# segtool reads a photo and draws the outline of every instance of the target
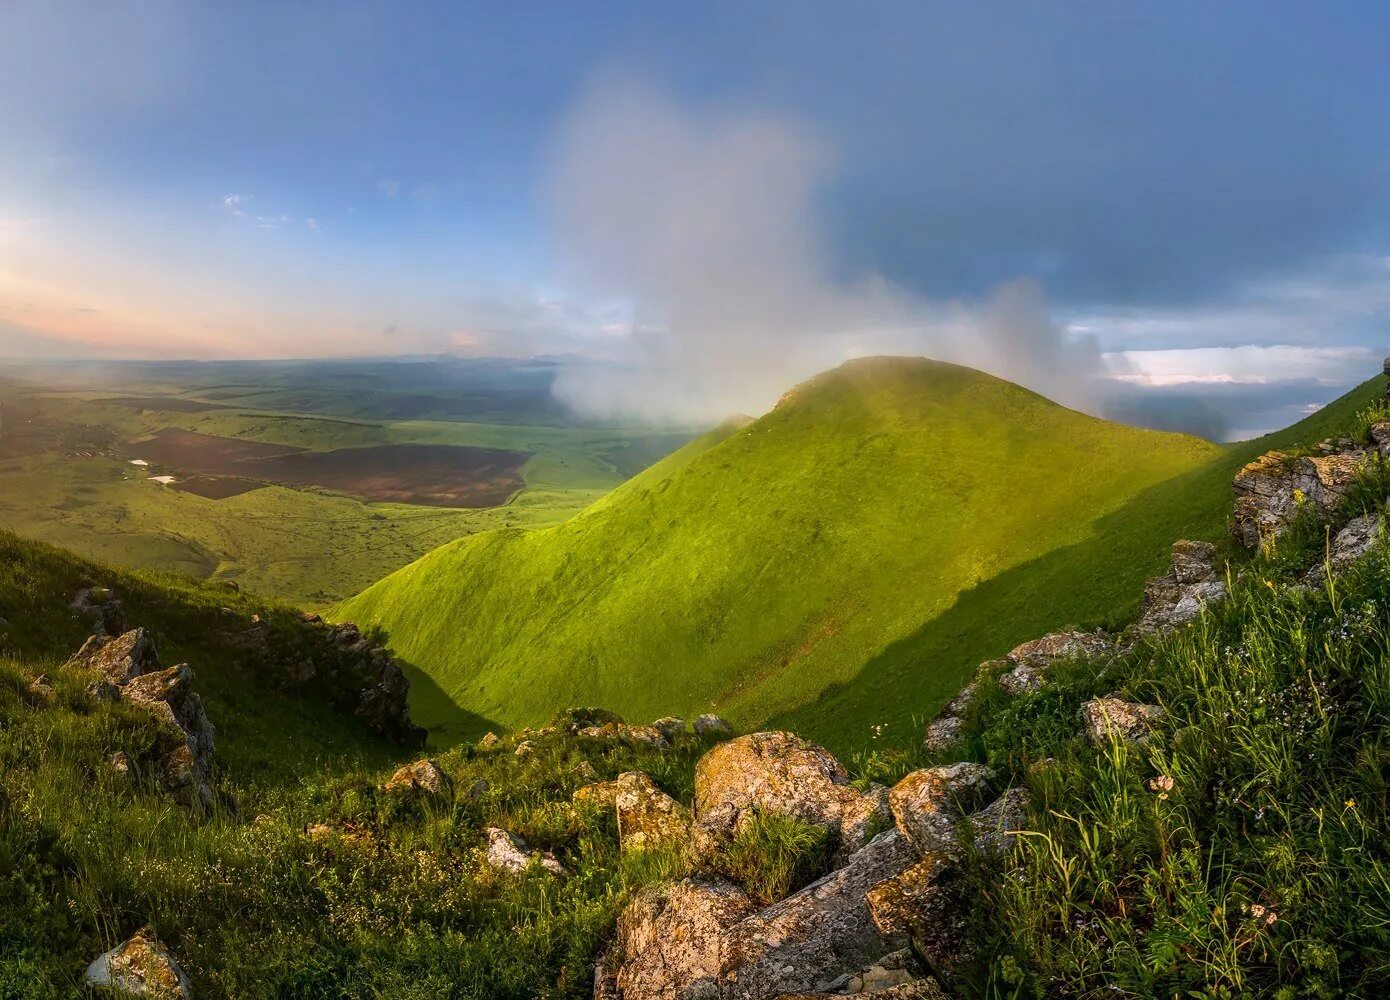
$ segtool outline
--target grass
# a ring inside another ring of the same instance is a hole
[[[1188,437],[1124,427],[1089,418],[978,372],[919,360],[879,359],[849,364],[797,388],[775,411],[742,427],[726,426],[657,464],[570,521],[542,531],[483,532],[438,549],[341,605],[336,614],[385,627],[398,654],[437,687],[420,693],[416,713],[442,743],[473,735],[459,709],[509,725],[533,724],[566,703],[600,703],[637,715],[717,710],[748,729],[766,724],[794,728],[845,752],[879,741],[907,744],[980,662],[1051,629],[1124,622],[1136,609],[1144,578],[1160,571],[1175,537],[1220,538],[1225,532],[1231,472],[1275,439],[1227,449]],[[1299,436],[1342,421],[1365,388],[1290,432]]]

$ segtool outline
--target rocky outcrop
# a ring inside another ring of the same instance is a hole
[[[717,715],[711,714],[702,714],[696,718],[693,724],[693,731],[699,737],[711,739],[724,739],[733,736],[733,730],[729,723]]]
[[[1028,810],[1032,799],[1027,788],[1015,787],[1006,790],[990,804],[970,817],[972,842],[976,850],[986,853],[1001,854],[1012,848],[1022,830],[1026,829]]]
[[[1006,661],[1014,666],[998,677],[999,687],[1011,696],[1037,691],[1046,683],[1045,672],[1055,661],[1100,656],[1113,652],[1117,647],[1114,638],[1102,630],[1090,632],[1072,631],[1052,633],[1019,645],[1007,654]],[[981,666],[982,671],[992,669],[996,665],[992,662]]]
[[[1271,541],[1290,525],[1302,510],[1309,509],[1319,516],[1325,515],[1342,497],[1367,461],[1368,453],[1357,448],[1344,452],[1315,456],[1293,457],[1280,452],[1267,453],[1241,469],[1232,481],[1235,497],[1233,522],[1236,535],[1245,546],[1253,548]]]
[[[744,818],[758,812],[779,813],[832,830],[847,851],[862,845],[876,822],[886,819],[883,791],[865,793],[854,787],[845,768],[825,749],[787,732],[750,733],[712,748],[697,764],[695,775],[695,815],[706,830],[715,825],[731,830],[737,828]]]
[[[444,800],[452,796],[453,780],[441,769],[436,761],[426,758],[399,767],[383,786],[386,792],[406,796]],[[482,794],[486,794],[485,786]]]
[[[101,991],[129,997],[149,998],[153,1000],[190,1000],[192,992],[188,978],[168,950],[146,928],[139,931],[128,940],[100,956],[87,967],[84,979],[88,986]]]
[[[955,848],[959,820],[977,807],[985,798],[992,775],[989,769],[979,764],[965,762],[919,770],[907,775],[890,789],[888,798],[896,826],[906,840],[921,854],[949,850]]]
[[[159,668],[159,660],[152,637],[144,628],[136,628],[118,636],[97,635],[91,636],[65,665],[65,669],[93,670],[103,682],[118,686],[123,685],[135,677]]]
[[[1221,576],[1216,547],[1211,543],[1179,540],[1172,546],[1172,564],[1168,573],[1151,579],[1146,583],[1141,614],[1135,626],[1142,632],[1163,632],[1192,622],[1199,616],[1203,606],[1225,599],[1227,586]]]
[[[654,726],[632,725],[621,722],[609,722],[604,724],[579,728],[575,734],[581,738],[601,743],[620,744],[634,746],[638,745],[661,748],[667,747],[669,742],[666,736]]]
[[[1112,696],[1094,699],[1083,704],[1080,713],[1087,737],[1097,748],[1103,748],[1116,740],[1128,743],[1142,743],[1165,713],[1161,707],[1130,702]]]
[[[620,775],[613,784],[613,803],[616,813],[621,851],[626,852],[645,850],[664,845],[683,842],[689,835],[690,815],[686,808],[658,788],[646,774],[639,772],[627,772]]]
[[[1352,519],[1335,535],[1328,547],[1325,561],[1320,561],[1308,571],[1305,577],[1306,582],[1316,585],[1322,583],[1329,569],[1334,574],[1344,571],[1369,552],[1380,538],[1383,518],[1377,514],[1367,514]]]
[[[718,878],[688,878],[677,882],[652,885],[640,891],[618,917],[615,937],[595,969],[595,1000],[712,1000],[718,999],[726,930],[754,910],[752,899],[734,884]]]
[[[669,716],[654,721],[651,725],[657,731],[670,743],[686,732],[686,722],[679,717]]]
[[[557,876],[564,875],[564,869],[553,854],[529,848],[522,838],[496,827],[489,827],[484,831],[489,843],[483,853],[484,862],[491,867],[512,874],[525,873],[534,864],[538,870]]]
[[[979,690],[978,683],[972,682],[964,687],[942,710],[937,717],[928,725],[923,742],[923,749],[930,753],[941,752],[957,744],[963,735],[965,727],[964,713],[968,710]]]
[[[83,587],[78,591],[70,605],[71,610],[90,622],[94,634],[105,636],[118,636],[126,631],[126,622],[123,604],[110,588],[99,586]]]

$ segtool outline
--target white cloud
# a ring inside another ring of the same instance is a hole
[[[1362,381],[1376,370],[1379,357],[1377,351],[1361,346],[1314,347],[1299,345],[1248,345],[1228,347],[1129,350],[1105,355],[1116,370],[1119,379],[1141,385],[1166,386],[1186,384],[1262,384],[1297,379],[1311,380],[1326,386],[1340,386]]]
[[[221,203],[222,208],[233,216],[242,217],[246,214],[242,206],[254,199],[254,195],[235,193],[230,193],[223,196]]]

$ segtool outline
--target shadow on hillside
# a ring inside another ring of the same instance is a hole
[[[491,719],[464,709],[457,705],[427,673],[392,651],[393,655],[410,682],[410,711],[415,722],[428,730],[428,746],[432,749],[443,750],[465,742],[475,741],[488,731],[503,732],[506,727]]]
[[[923,726],[968,680],[981,661],[1002,656],[1019,643],[1067,627],[1124,626],[1137,614],[1145,579],[1167,569],[1170,542],[1182,537],[1212,540],[1223,538],[1231,500],[1226,484],[1244,459],[1244,450],[1234,450],[1209,464],[1144,490],[1124,507],[1094,522],[1091,538],[1005,571],[961,594],[954,605],[869,661],[852,681],[825,689],[816,700],[771,718],[766,726],[794,730],[843,752],[864,748],[877,740],[891,745],[908,746],[919,739]],[[841,719],[865,719],[863,733],[847,733]],[[879,736],[868,730],[875,721],[883,727]]]

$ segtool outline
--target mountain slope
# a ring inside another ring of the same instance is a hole
[[[908,736],[913,718],[934,710],[985,653],[1001,652],[1044,627],[1124,615],[1173,538],[1204,517],[1202,503],[1176,492],[1165,504],[1132,517],[1146,492],[1221,460],[1226,450],[1193,438],[1113,425],[1058,406],[1029,391],[969,369],[924,360],[879,358],[853,362],[799,386],[763,419],[698,440],[584,515],[545,531],[496,531],[444,546],[339,607],[339,616],[388,629],[393,651],[438,686],[417,685],[414,716],[444,740],[472,734],[458,710],[501,726],[536,723],[564,705],[596,703],[635,717],[717,710],[746,726],[791,715],[812,734],[839,745],[864,743],[881,724],[891,738]],[[1049,555],[1094,542],[1105,531],[1103,565],[1047,564]],[[850,697],[866,670],[892,697]],[[1034,591],[1044,582],[1048,607],[1017,609],[1015,594]],[[922,646],[924,635],[939,652],[930,660],[900,656],[902,644]],[[959,621],[958,599],[976,590],[969,622]],[[979,598],[977,589],[1011,576],[1020,578]],[[836,711],[801,711],[829,696]],[[1209,535],[1219,531],[1220,517],[1205,517]]]

